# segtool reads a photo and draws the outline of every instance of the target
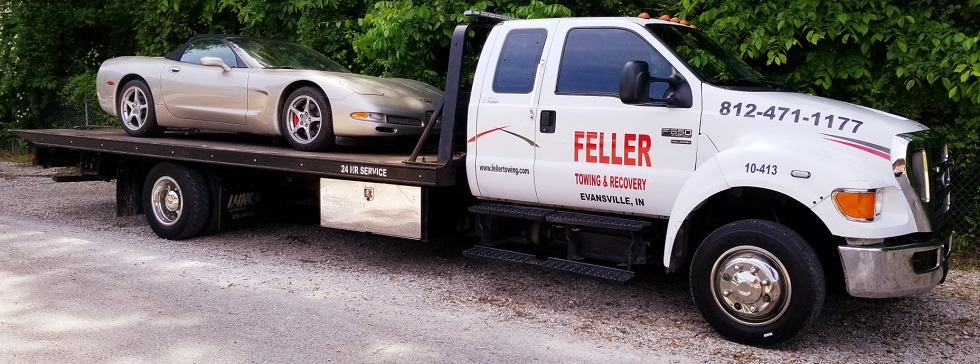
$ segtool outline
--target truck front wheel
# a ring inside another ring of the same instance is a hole
[[[165,162],[157,165],[151,169],[144,184],[144,197],[143,204],[147,221],[153,231],[159,236],[166,239],[177,240],[191,237],[200,233],[204,228],[210,213],[210,192],[208,188],[206,179],[203,174],[195,169],[174,163]]]
[[[818,318],[825,296],[825,278],[817,256],[809,245],[794,231],[776,222],[765,220],[743,220],[728,224],[712,232],[698,248],[693,258],[690,273],[690,286],[695,304],[709,325],[726,338],[745,344],[766,347],[778,346],[787,343],[809,327]]]

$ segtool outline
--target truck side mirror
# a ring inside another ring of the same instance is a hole
[[[690,108],[693,104],[692,92],[689,85],[683,77],[675,70],[666,78],[650,77],[648,63],[643,61],[630,61],[625,64],[621,74],[620,87],[620,98],[623,103],[637,105],[664,105],[671,107]],[[667,88],[662,98],[650,98],[651,83],[667,83]]]
[[[650,79],[648,63],[643,61],[629,61],[624,66],[621,74],[620,87],[620,98],[623,103],[628,104],[643,104],[649,102]]]

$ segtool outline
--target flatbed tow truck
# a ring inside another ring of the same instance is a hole
[[[639,18],[577,18],[520,20],[473,11],[473,22],[460,24],[453,33],[445,94],[413,153],[378,147],[344,149],[326,153],[303,152],[239,134],[171,130],[159,138],[134,138],[119,130],[15,130],[35,146],[35,163],[47,166],[79,166],[82,179],[115,180],[118,215],[145,214],[152,231],[167,239],[183,239],[233,228],[262,216],[265,206],[287,200],[317,207],[322,226],[432,241],[455,240],[465,235],[478,237],[480,242],[463,253],[468,257],[541,266],[623,282],[633,277],[635,266],[661,263],[668,272],[688,272],[693,300],[707,322],[725,338],[752,345],[777,346],[793,340],[818,318],[828,285],[841,284],[852,296],[874,298],[926,294],[945,279],[951,246],[949,223],[950,157],[943,139],[917,122],[868,108],[794,92],[758,76],[693,27],[676,21]],[[476,71],[463,69],[466,50],[480,52]],[[472,71],[473,85],[464,89],[462,79]],[[436,141],[435,154],[420,152]],[[438,135],[430,128],[442,117]]]

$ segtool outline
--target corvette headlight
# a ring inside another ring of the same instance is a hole
[[[350,114],[350,118],[357,120],[382,123],[386,122],[386,116],[380,113],[366,112],[354,112]]]

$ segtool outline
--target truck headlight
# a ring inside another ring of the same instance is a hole
[[[832,198],[838,211],[848,220],[864,222],[874,221],[879,216],[881,212],[883,196],[883,189],[837,189],[832,194]]]

